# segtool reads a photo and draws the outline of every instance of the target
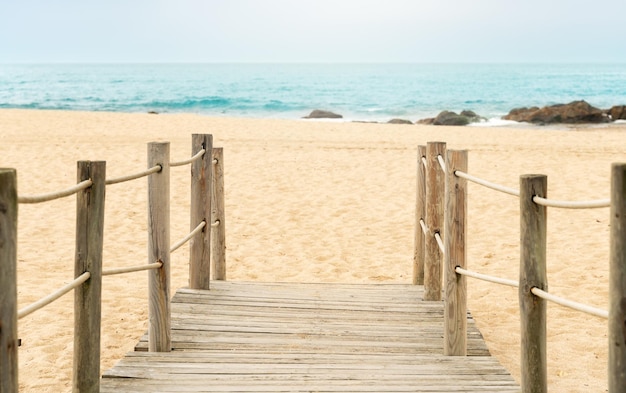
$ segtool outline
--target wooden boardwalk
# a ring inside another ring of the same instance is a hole
[[[216,281],[210,291],[178,290],[172,302],[172,331],[173,351],[169,353],[147,353],[147,336],[142,338],[134,350],[101,378],[101,392],[519,392],[520,388],[510,375],[488,351],[480,333],[469,316],[468,357],[447,357],[442,355],[443,333],[443,302],[422,302],[422,287],[410,285],[300,284]]]

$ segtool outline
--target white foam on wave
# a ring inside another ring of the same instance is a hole
[[[522,123],[510,120],[505,120],[500,117],[494,117],[479,122],[473,123],[468,124],[468,126],[481,127],[505,127],[518,126],[522,125]]]

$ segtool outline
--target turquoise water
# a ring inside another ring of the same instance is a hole
[[[217,116],[273,118],[300,118],[314,109],[326,109],[342,114],[347,120],[369,120],[384,121],[394,118],[417,119],[434,116],[442,110],[472,110],[486,118],[497,118],[520,106],[541,106],[583,99],[595,106],[606,109],[619,104],[626,104],[626,64],[155,64],[49,64],[14,65],[0,64],[0,108],[29,108],[129,112],[156,111],[162,113],[189,112]]]

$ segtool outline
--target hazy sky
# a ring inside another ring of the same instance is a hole
[[[626,62],[626,0],[616,0],[307,0],[0,0],[0,62]]]

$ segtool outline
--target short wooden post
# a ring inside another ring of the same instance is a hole
[[[106,165],[106,162],[99,162],[79,161],[78,166],[78,182],[91,179],[93,183],[91,187],[77,193],[76,230],[75,269],[75,278],[86,272],[90,272],[90,278],[74,290],[74,346],[73,369],[73,392],[91,392],[96,393],[100,391],[100,358],[101,312],[102,263]]]
[[[445,231],[444,235],[445,243],[444,263],[446,271],[445,284],[444,341],[444,355],[457,356],[466,356],[467,352],[467,293],[466,278],[455,271],[457,266],[466,268],[466,238],[467,228],[466,224],[467,210],[467,181],[455,175],[455,171],[467,172],[468,160],[467,151],[451,151],[447,152],[446,165],[447,169],[445,199]]]
[[[608,385],[610,393],[623,392],[626,385],[626,164],[613,164],[612,169],[610,225],[611,229],[610,252],[609,316],[609,344]]]
[[[189,274],[190,288],[208,290],[210,285],[211,249],[211,197],[213,165],[212,146],[212,135],[204,134],[192,134],[192,151],[194,155],[202,149],[206,151],[202,158],[193,162],[191,166],[191,219],[190,226],[193,230],[203,221],[207,224],[202,232],[193,237],[190,241],[190,253]]]
[[[15,169],[1,169],[0,170],[0,393],[18,393],[18,371],[17,294],[17,220],[18,213],[17,190],[17,177]]]
[[[212,254],[214,266],[214,280],[226,280],[226,262],[225,258],[226,250],[225,237],[226,239],[225,228],[224,188],[224,161],[223,148],[213,148],[213,158],[212,199],[212,216],[211,223],[218,223],[214,229],[212,243]]]
[[[428,231],[425,241],[424,280],[424,300],[431,301],[440,301],[442,298],[442,253],[436,240],[435,235],[443,236],[444,193],[445,185],[445,175],[440,165],[437,156],[445,157],[446,144],[442,142],[430,142],[427,144],[426,193],[426,224]]]
[[[520,223],[521,247],[519,293],[521,328],[521,385],[523,393],[531,393],[547,392],[546,323],[546,301],[531,293],[531,288],[536,287],[548,291],[546,268],[546,246],[547,210],[545,206],[536,204],[533,200],[534,196],[547,198],[547,177],[543,175],[525,175],[520,177]]]
[[[162,268],[149,270],[149,352],[171,352],[170,317],[170,228],[170,146],[168,142],[160,143],[154,142],[148,144],[148,167],[161,166],[161,171],[148,176],[148,263],[161,262]]]
[[[414,252],[413,271],[413,285],[424,285],[424,268],[425,246],[425,236],[421,225],[421,221],[426,222],[426,169],[423,161],[426,157],[426,146],[418,146],[417,157],[417,185],[416,196],[415,227]]]

